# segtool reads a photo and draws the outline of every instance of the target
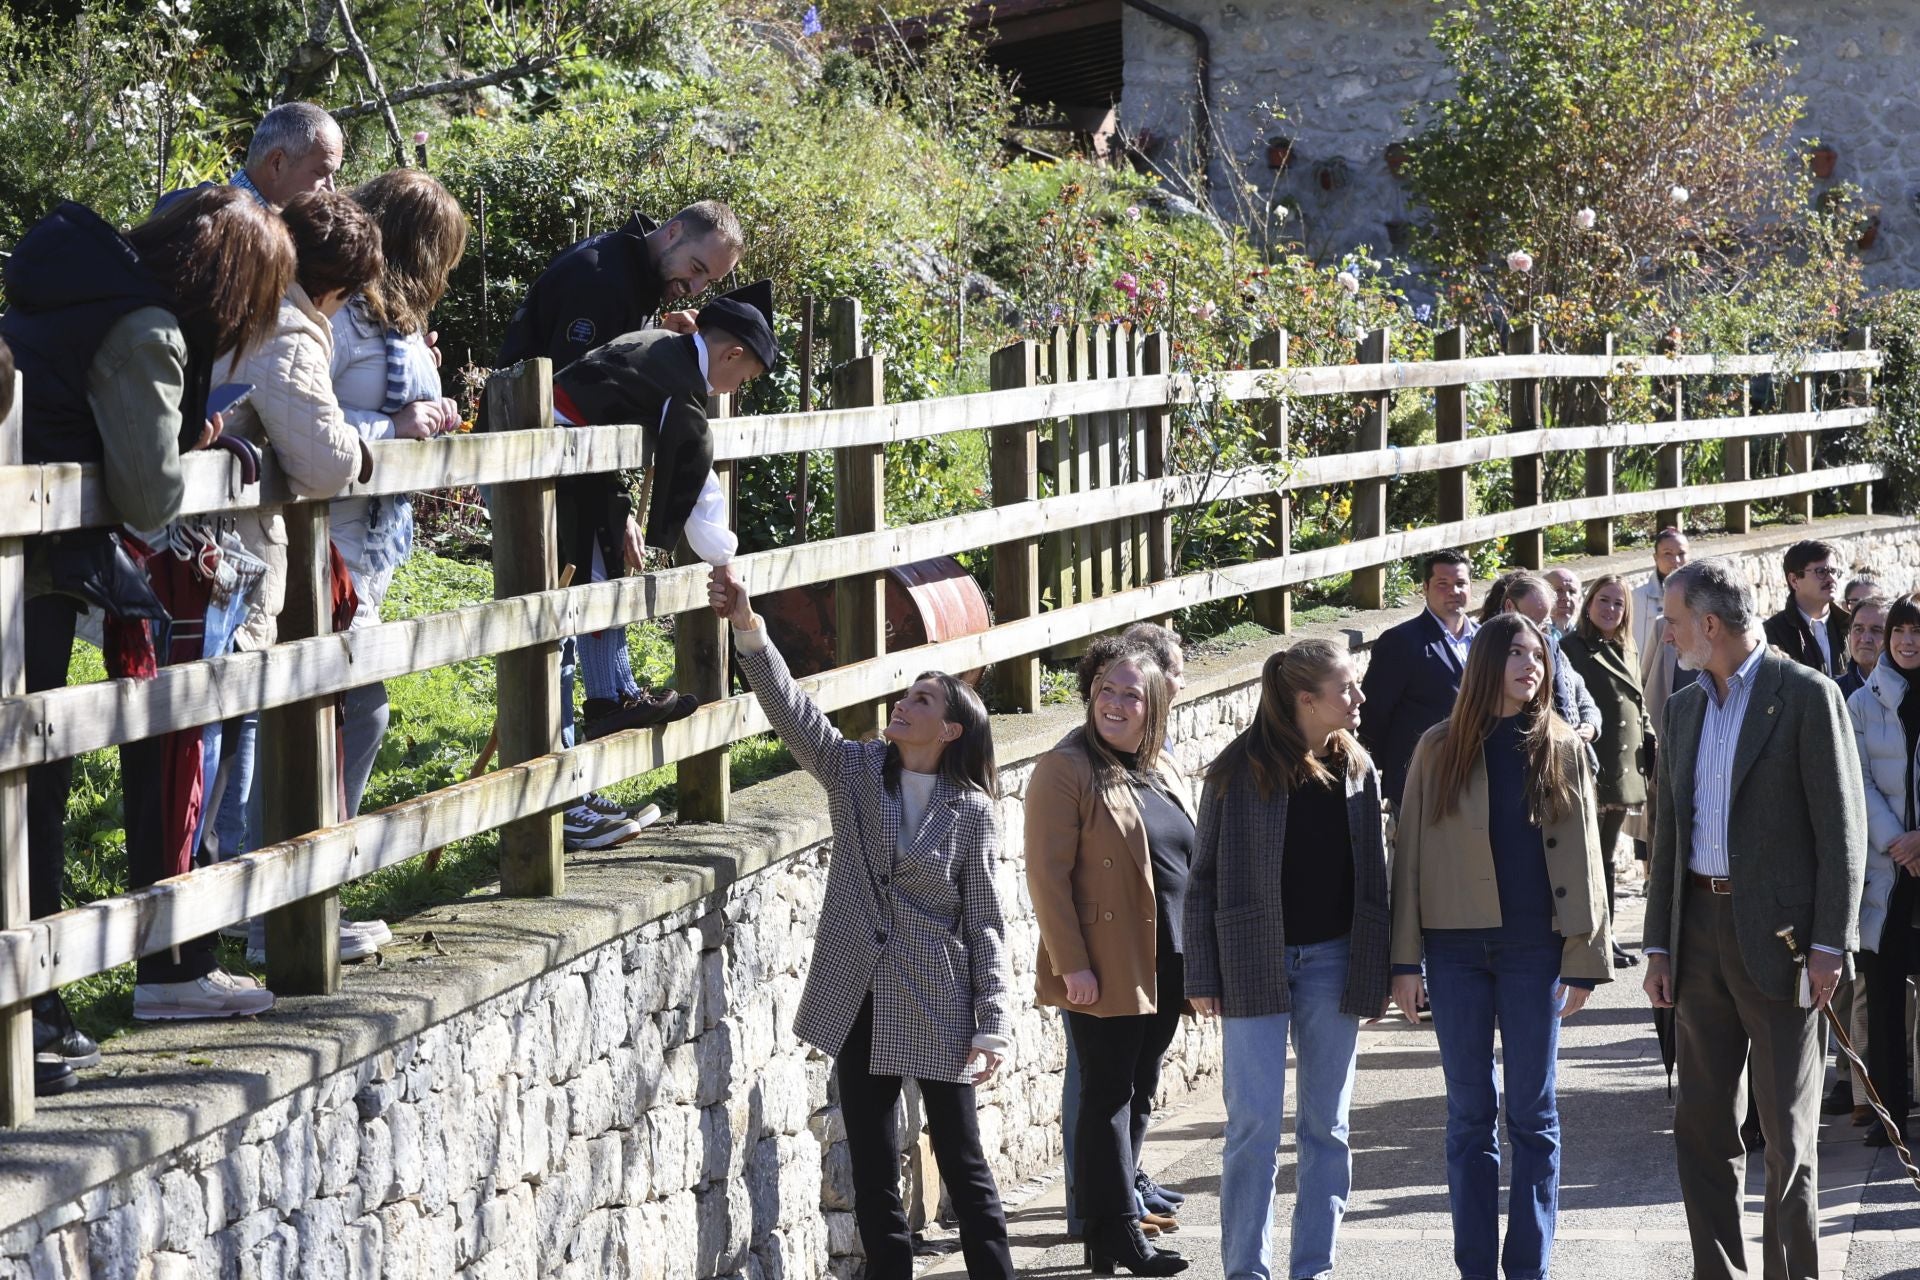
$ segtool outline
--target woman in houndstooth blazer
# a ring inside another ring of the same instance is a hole
[[[905,1077],[918,1081],[938,1169],[955,1208],[968,1275],[975,1280],[1013,1280],[1004,1212],[981,1146],[973,1087],[993,1075],[1009,1046],[1010,984],[1002,910],[992,881],[999,840],[993,808],[996,780],[990,724],[978,696],[962,682],[941,673],[924,674],[897,704],[879,742],[848,742],[798,686],[769,642],[733,569],[719,566],[711,576],[710,604],[731,623],[743,670],[775,730],[802,766],[826,788],[834,840],[812,961],[794,1027],[799,1037],[836,1058],[836,1080],[852,1165],[856,1215],[871,1280],[912,1280],[912,1239],[899,1192],[895,1111]]]

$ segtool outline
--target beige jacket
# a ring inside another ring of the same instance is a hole
[[[1157,941],[1156,897],[1146,831],[1130,785],[1102,786],[1096,782],[1093,766],[1075,734],[1040,758],[1028,787],[1024,808],[1026,875],[1041,936],[1036,971],[1037,1002],[1102,1017],[1151,1013],[1157,1009],[1156,951]],[[1160,754],[1159,769],[1171,796],[1189,816],[1195,813],[1189,785],[1169,753]],[[1099,998],[1090,1006],[1071,1006],[1066,998],[1065,974],[1091,969],[1099,982]]]
[[[331,498],[356,479],[371,477],[371,456],[357,432],[346,423],[334,394],[330,372],[333,344],[332,326],[297,282],[281,302],[276,330],[269,339],[237,362],[230,361],[216,374],[215,383],[244,382],[256,387],[249,400],[229,416],[224,431],[270,447],[293,492],[308,498]],[[287,560],[285,525],[277,509],[236,512],[237,531],[248,549],[264,561],[268,567],[235,644],[241,650],[265,649],[274,642],[285,595]]]
[[[1421,963],[1423,929],[1496,928],[1502,921],[1488,824],[1488,777],[1483,758],[1477,764],[1455,811],[1437,821],[1427,816],[1433,773],[1448,725],[1444,721],[1423,736],[1410,765],[1394,846],[1392,912],[1392,963],[1396,966]],[[1561,976],[1604,982],[1612,979],[1604,874],[1600,857],[1596,802],[1583,744],[1569,736],[1560,744],[1579,783],[1579,801],[1573,812],[1542,830],[1545,858],[1554,896],[1555,927],[1564,939]]]

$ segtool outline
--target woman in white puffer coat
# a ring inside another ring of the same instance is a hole
[[[1895,1122],[1905,1131],[1909,1108],[1905,1016],[1908,977],[1920,964],[1920,804],[1915,794],[1915,749],[1920,743],[1920,697],[1912,691],[1920,676],[1920,604],[1906,597],[1893,604],[1886,616],[1886,652],[1847,702],[1865,779],[1869,827],[1869,854],[1861,910],[1861,965],[1868,1005],[1867,1070]],[[1883,1126],[1870,1126],[1866,1143],[1882,1147],[1890,1142]]]

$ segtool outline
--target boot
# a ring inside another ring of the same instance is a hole
[[[1145,1240],[1139,1223],[1129,1216],[1112,1216],[1087,1220],[1087,1241],[1084,1251],[1085,1263],[1095,1276],[1112,1276],[1117,1265],[1138,1276],[1171,1276],[1183,1272],[1189,1265],[1187,1260],[1158,1251]]]
[[[101,1059],[99,1045],[75,1026],[61,996],[56,993],[49,993],[33,999],[32,1006],[35,1055],[50,1054],[61,1058],[67,1067],[77,1070],[97,1065]]]

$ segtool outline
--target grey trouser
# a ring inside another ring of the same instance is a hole
[[[1750,1078],[1765,1139],[1766,1191],[1760,1274],[1767,1280],[1815,1280],[1819,1276],[1817,1150],[1824,1040],[1816,1012],[1767,996],[1750,979],[1735,936],[1732,898],[1688,886],[1682,915],[1681,965],[1676,971],[1677,1091],[1673,1116],[1679,1180],[1691,1237],[1696,1280],[1744,1280],[1749,1274],[1741,1217],[1746,1157],[1740,1130],[1748,1108],[1742,1081]]]

